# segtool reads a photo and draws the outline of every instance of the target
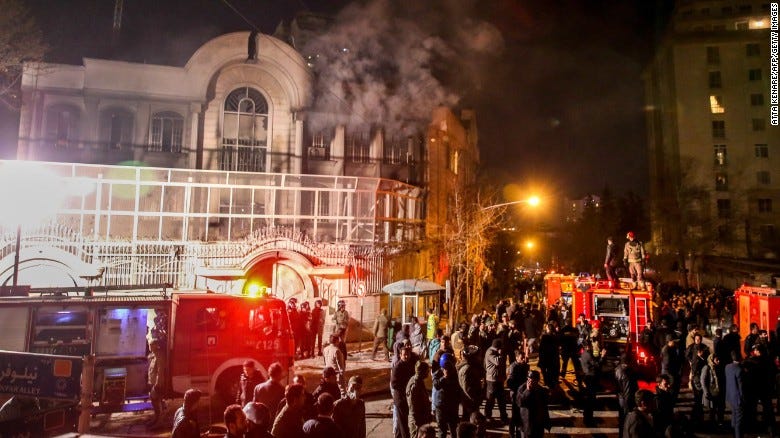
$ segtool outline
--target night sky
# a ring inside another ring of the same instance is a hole
[[[513,183],[529,187],[543,187],[548,193],[572,198],[599,192],[606,186],[618,194],[631,190],[646,197],[648,177],[641,74],[668,19],[670,0],[555,1],[551,0],[449,0],[416,2],[411,12],[404,2],[381,0],[354,2],[330,0],[227,0],[262,32],[272,34],[279,21],[291,18],[298,9],[336,14],[351,3],[353,16],[367,13],[375,3],[396,5],[384,8],[404,20],[416,20],[423,36],[434,36],[444,44],[440,61],[432,70],[450,97],[454,95],[458,106],[476,108],[483,170],[498,183]],[[27,0],[51,48],[47,61],[80,64],[82,57],[110,58],[141,62],[182,65],[202,43],[223,33],[251,28],[224,0],[125,0],[121,37],[115,46],[110,46],[113,0]],[[19,123],[6,113],[1,113],[0,134],[3,156],[13,155],[13,139]],[[477,49],[463,39],[463,34],[479,35]],[[384,38],[392,43],[394,36]]]

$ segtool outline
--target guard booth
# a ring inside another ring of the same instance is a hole
[[[750,332],[750,323],[757,323],[760,329],[766,330],[770,332],[773,331],[780,315],[780,296],[777,289],[769,287],[759,287],[742,285],[735,291],[734,296],[736,303],[737,313],[736,317],[740,335],[744,339]]]
[[[403,324],[408,323],[411,316],[418,316],[424,323],[426,316],[426,310],[432,308],[441,323],[445,294],[445,288],[433,282],[427,280],[405,279],[384,286],[382,290],[388,294],[388,317],[392,320],[399,321]]]

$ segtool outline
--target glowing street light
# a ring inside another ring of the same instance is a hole
[[[531,250],[535,247],[535,243],[531,240],[529,240],[525,242],[525,245],[527,249]]]
[[[87,187],[75,180],[66,180],[39,163],[23,161],[8,161],[0,165],[0,201],[4,206],[4,211],[0,218],[0,226],[7,229],[16,228],[16,238],[12,282],[12,286],[16,287],[18,283],[22,226],[28,226],[35,225],[55,216],[61,205],[72,192],[77,191],[83,194],[95,188]]]
[[[482,210],[487,210],[505,206],[519,204],[527,204],[532,207],[537,207],[541,202],[540,197],[534,195],[526,199],[524,199],[502,203],[488,206],[482,208]]]

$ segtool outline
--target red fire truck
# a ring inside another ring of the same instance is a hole
[[[615,358],[624,351],[629,350],[633,352],[640,377],[640,386],[649,388],[653,387],[657,369],[656,360],[647,348],[641,344],[640,334],[653,316],[652,308],[653,296],[652,290],[632,290],[630,280],[616,282],[594,281],[578,281],[573,294],[572,316],[575,324],[579,314],[583,314],[598,329],[604,353],[607,357]]]
[[[758,287],[744,284],[735,290],[734,296],[737,312],[736,321],[739,327],[741,335],[743,339],[750,333],[750,323],[757,323],[760,329],[766,330],[770,332],[773,331],[780,315],[780,296],[777,289],[764,286]]]
[[[69,292],[40,293],[33,290],[26,296],[1,297],[0,305],[0,350],[78,356],[95,355],[94,397],[99,412],[141,409],[148,396],[147,380],[149,340],[153,338],[161,340],[165,346],[169,395],[196,388],[210,394],[219,394],[223,400],[232,402],[243,362],[248,359],[255,360],[260,371],[267,377],[267,367],[274,362],[279,362],[289,369],[293,366],[294,344],[284,302],[272,297],[235,296],[202,291],[168,293],[165,287],[155,291],[143,290],[115,290],[92,294],[79,293],[74,296]]]

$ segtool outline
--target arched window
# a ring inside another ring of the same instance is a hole
[[[224,107],[223,118],[221,165],[222,170],[261,172],[266,171],[267,163],[266,157],[268,146],[268,130],[269,122],[267,101],[259,91],[248,87],[242,87],[231,92],[226,98]]]
[[[53,105],[46,110],[45,133],[46,143],[58,148],[66,148],[74,145],[78,140],[78,132],[79,110],[73,106],[67,105]]]
[[[160,112],[153,115],[150,127],[149,143],[148,147],[150,151],[154,151],[180,153],[182,148],[183,130],[183,117],[177,113],[173,112]]]
[[[133,115],[127,110],[120,108],[111,108],[102,111],[100,121],[101,142],[105,144],[108,149],[120,149],[132,147]]]

